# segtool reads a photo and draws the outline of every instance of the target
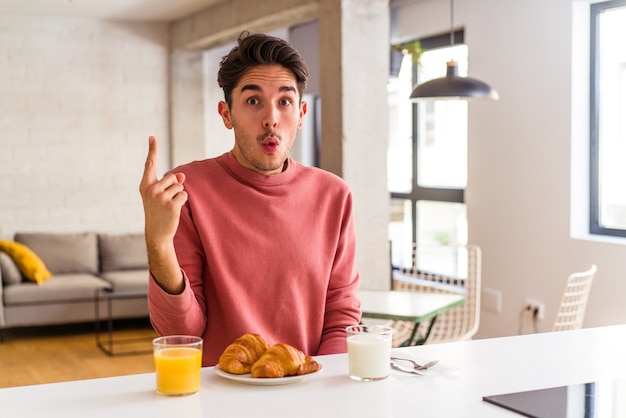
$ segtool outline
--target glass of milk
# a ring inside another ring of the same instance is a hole
[[[357,325],[359,326],[350,326],[346,328],[347,334],[348,355],[349,367],[349,377],[354,380],[363,381],[372,381],[384,379],[390,374],[390,361],[392,342],[392,331],[391,327],[381,326]]]

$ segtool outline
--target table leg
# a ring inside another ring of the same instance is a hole
[[[431,320],[426,333],[420,344],[421,345],[425,344],[429,337],[433,328],[438,316],[434,316]]]
[[[107,306],[107,312],[108,344],[106,348],[101,339],[101,328],[100,324],[101,320],[100,313],[100,301],[101,303],[100,292],[103,291],[107,291],[107,289],[97,289],[95,292],[95,330],[96,344],[106,355],[113,356],[112,348],[113,344],[112,339],[112,326],[111,303],[111,298],[106,298]]]
[[[410,337],[401,344],[400,347],[407,347],[409,346],[424,345],[430,335],[435,323],[437,316],[436,316],[431,319],[427,329],[426,333],[423,337],[417,332],[420,324],[420,322],[416,322],[411,333]]]
[[[408,339],[407,339],[399,345],[401,346],[399,347],[406,347],[414,345],[413,342],[416,336],[418,328],[420,324],[419,322],[416,322],[413,327],[411,334]]]
[[[107,320],[108,342],[108,349],[107,354],[113,357],[113,327],[112,304],[112,299],[110,296],[107,300]]]

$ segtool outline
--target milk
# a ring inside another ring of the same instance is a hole
[[[350,378],[354,380],[373,380],[384,379],[389,375],[390,369],[391,343],[391,329],[387,332],[362,332],[351,335],[348,335],[347,342],[348,346],[349,374]],[[367,327],[370,328],[389,328],[385,327]]]

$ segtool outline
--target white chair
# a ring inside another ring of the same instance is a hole
[[[481,274],[481,249],[475,245],[449,246],[415,247],[413,251],[413,266],[409,268],[402,268],[394,274],[392,282],[394,290],[416,291],[438,293],[465,293],[466,300],[464,304],[439,315],[436,319],[433,327],[427,339],[425,344],[467,340],[471,339],[478,331],[480,316]],[[415,326],[413,322],[395,321],[391,325],[394,330],[393,345],[397,346],[408,338]],[[419,325],[418,332],[426,335],[430,321]]]
[[[584,318],[589,294],[597,268],[594,263],[590,269],[584,272],[572,273],[568,278],[567,282],[555,320],[552,331],[558,331],[578,329],[582,328]]]

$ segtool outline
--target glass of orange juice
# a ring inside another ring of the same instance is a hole
[[[156,376],[156,383],[157,393],[161,395],[176,396],[186,395],[195,393],[199,390],[202,358],[202,338],[194,336],[177,335],[157,337],[153,341],[153,348]]]

